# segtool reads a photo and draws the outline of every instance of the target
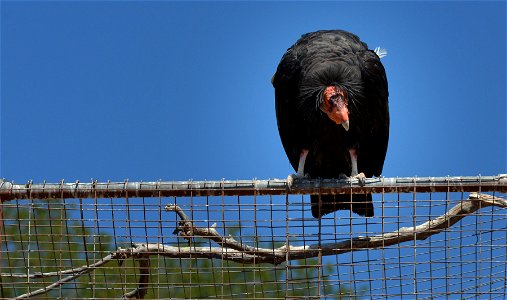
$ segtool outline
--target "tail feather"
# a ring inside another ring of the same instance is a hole
[[[339,210],[349,210],[361,216],[370,217],[374,217],[374,211],[371,194],[341,194],[339,195],[311,195],[311,208],[313,217],[319,218],[326,214]]]

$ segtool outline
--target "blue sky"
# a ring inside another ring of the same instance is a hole
[[[382,46],[390,53],[383,60],[388,76],[390,92],[391,135],[383,176],[400,176],[491,175],[506,172],[506,113],[505,2],[499,2],[281,2],[148,2],[3,2],[1,9],[1,176],[15,181],[100,180],[154,180],[283,178],[292,171],[281,145],[276,126],[273,90],[270,80],[282,55],[303,33],[323,29],[341,28],[356,33],[372,48]]]

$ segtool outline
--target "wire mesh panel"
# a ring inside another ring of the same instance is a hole
[[[428,180],[420,179],[384,181],[363,185],[338,181],[310,181],[290,186],[284,181],[268,182],[229,182],[234,188],[223,182],[193,183],[118,183],[122,188],[110,183],[19,185],[3,182],[0,187],[1,207],[0,292],[3,298],[94,298],[99,299],[122,298],[357,298],[371,299],[396,297],[409,299],[458,298],[489,298],[503,299],[507,297],[507,202],[504,195],[507,185],[502,175],[489,178]],[[335,212],[318,219],[312,218],[308,193],[342,193],[347,192],[374,192],[375,217],[366,218],[353,214],[347,210]]]

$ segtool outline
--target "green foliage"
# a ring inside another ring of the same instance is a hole
[[[3,221],[0,264],[2,274],[30,274],[62,271],[94,263],[114,251],[117,246],[130,247],[126,241],[115,241],[113,236],[90,227],[83,216],[76,218],[79,207],[56,200],[18,203],[14,205],[3,204]],[[293,261],[276,266],[269,264],[244,264],[216,259],[189,258],[185,259],[150,256],[150,276],[146,298],[270,298],[311,297],[319,294],[318,278],[320,271],[322,279],[332,282],[334,277],[324,274],[333,274],[333,269],[329,267],[318,268],[316,259]],[[84,275],[49,292],[41,297],[54,298],[117,298],[137,288],[139,279],[139,261],[131,258],[121,261],[112,261],[88,274]],[[13,297],[45,287],[68,275],[60,275],[48,277],[27,279],[4,276],[0,277],[0,297],[5,298]],[[355,293],[346,286],[334,283],[321,287],[320,292],[338,299],[355,298],[364,292]],[[257,241],[250,241],[262,247],[278,247],[282,243],[261,243]],[[210,240],[194,238],[193,245],[209,245]],[[236,236],[240,232],[239,225],[228,230],[225,234]],[[186,242],[183,238],[180,244]]]
[[[3,205],[3,229],[1,270],[2,274],[28,274],[54,272],[76,268],[93,262],[112,250],[111,244],[112,236],[105,234],[96,234],[82,222],[70,219],[67,212],[76,209],[57,200],[50,201],[34,201],[30,204],[15,206]],[[40,289],[65,276],[66,275],[32,279],[24,278],[14,278],[7,276],[1,276],[2,283],[1,290],[2,297],[12,297]],[[90,280],[89,276],[83,276],[66,286],[49,292],[46,296],[50,298],[59,297],[91,297],[93,292],[87,284]]]

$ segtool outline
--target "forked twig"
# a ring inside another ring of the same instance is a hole
[[[225,237],[221,236],[216,229],[216,223],[211,226],[212,227],[204,228],[195,226],[188,218],[182,209],[178,205],[170,204],[165,206],[165,211],[173,211],[177,213],[181,220],[178,226],[174,232],[176,235],[179,231],[184,238],[193,237],[198,237],[207,238],[215,242],[224,248],[228,248],[239,251],[247,253],[251,253],[268,252],[272,253],[274,251],[272,249],[268,249],[258,248],[243,244],[235,239],[231,236]]]

